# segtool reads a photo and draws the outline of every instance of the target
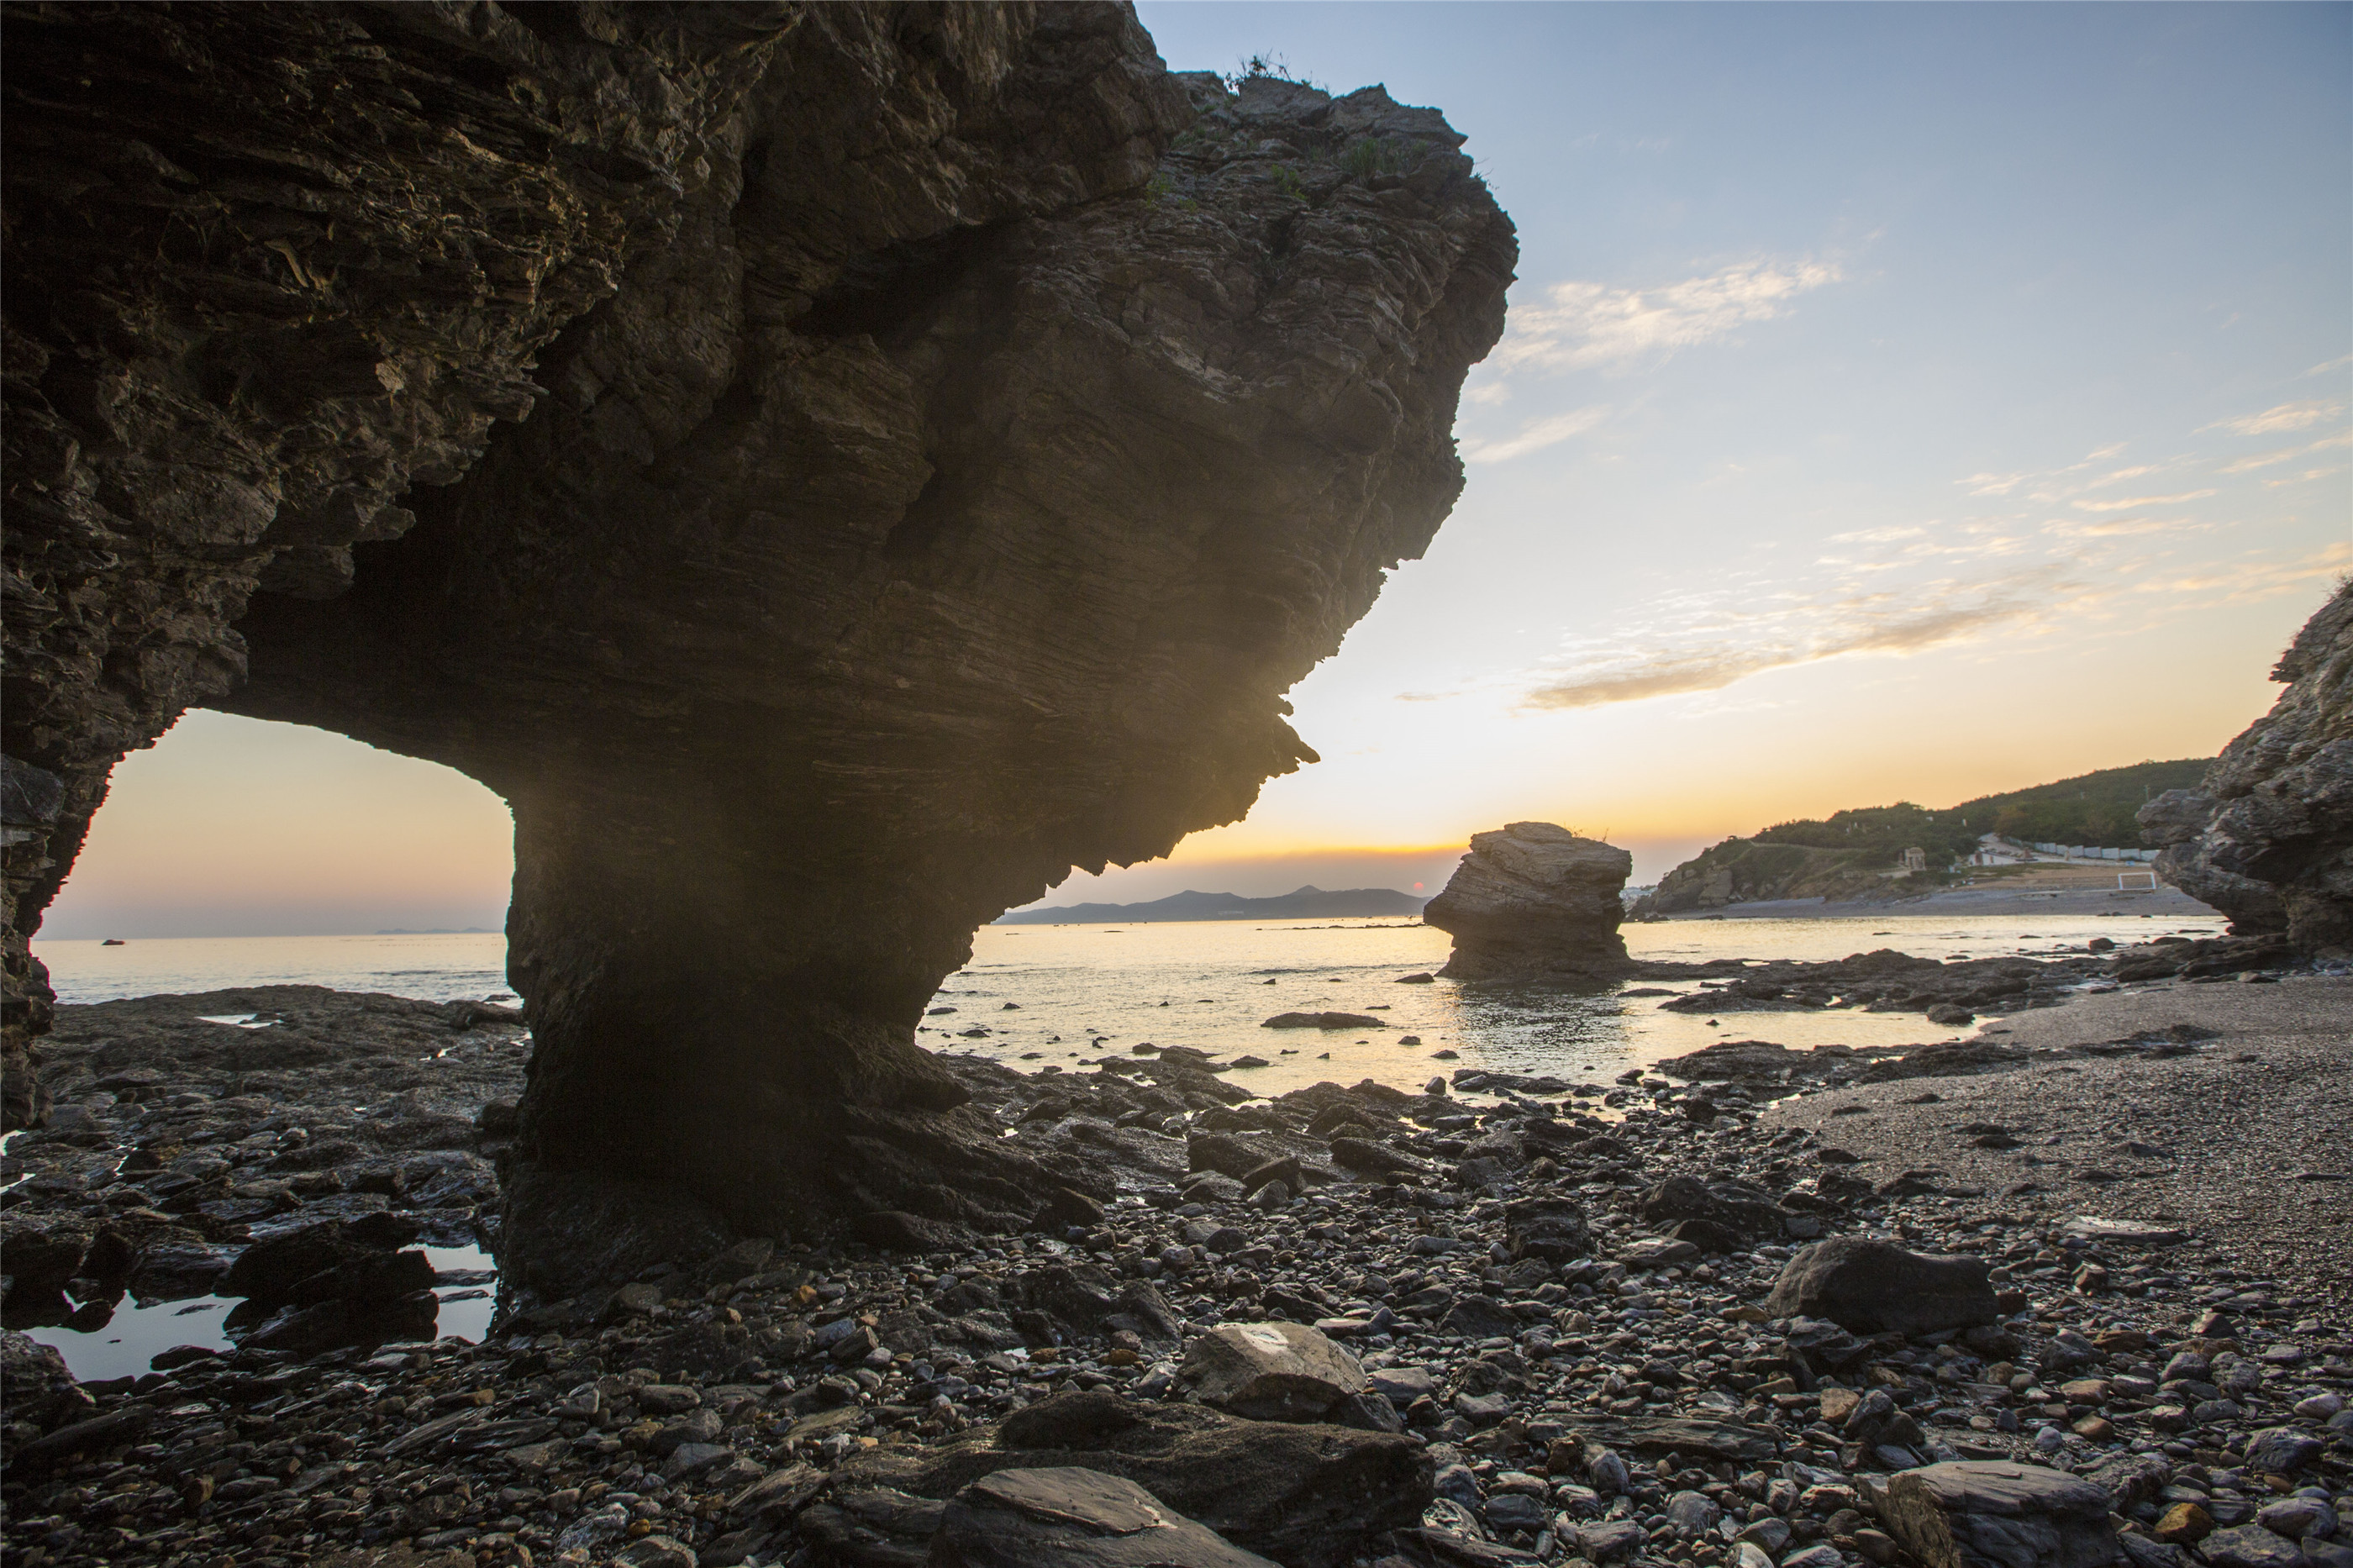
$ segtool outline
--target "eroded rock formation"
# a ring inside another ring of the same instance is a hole
[[[2309,619],[2271,673],[2287,686],[2270,712],[2225,746],[2196,791],[2168,790],[2138,814],[2146,838],[2164,847],[2156,864],[2160,878],[2230,915],[2239,934],[2284,933],[2301,952],[2327,956],[2353,955],[2353,581],[2348,581]]]
[[[24,947],[120,757],[195,702],[317,725],[461,769],[503,795],[517,817],[510,966],[538,1040],[521,1145],[535,1168],[698,1201],[747,1230],[885,1213],[883,1232],[1028,1221],[1035,1180],[911,1038],[922,1005],[983,921],[1083,867],[1135,861],[1248,810],[1262,780],[1312,760],[1279,695],[1335,648],[1397,562],[1420,552],[1461,487],[1450,431],[1461,378],[1499,335],[1513,233],[1437,112],[1272,81],[1170,76],[1122,5],[23,7],[8,23],[9,837],[18,763],[55,805],[10,851],[11,1038],[38,1032],[44,991]]]
[[[1632,864],[1629,852],[1546,823],[1523,822],[1472,836],[1472,847],[1440,894],[1424,908],[1424,921],[1454,936],[1452,952],[1441,975],[1467,980],[1596,982],[1625,975],[1633,968],[1619,929],[1624,914],[1621,891]]]

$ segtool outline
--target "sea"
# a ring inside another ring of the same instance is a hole
[[[1404,983],[1444,965],[1451,939],[1414,921],[1373,920],[985,926],[975,935],[971,963],[944,982],[927,1007],[918,1042],[935,1051],[979,1055],[1029,1072],[1053,1073],[1149,1047],[1192,1047],[1227,1061],[1249,1057],[1265,1065],[1232,1068],[1227,1079],[1270,1097],[1320,1081],[1373,1080],[1409,1089],[1466,1068],[1599,1082],[1727,1038],[1763,1039],[1793,1047],[1904,1046],[1956,1037],[1915,1014],[1846,1012],[1706,1015],[1661,1010],[1698,982],[1629,982],[1588,992]],[[372,935],[35,942],[61,1004],[293,983],[437,1000],[470,998],[511,1003],[501,933]],[[1630,955],[1648,962],[1775,957],[1818,963],[1883,948],[1939,959],[2067,955],[2101,935],[2123,944],[2164,934],[2218,935],[2220,916],[2009,915],[1670,921],[1623,927]],[[110,1315],[29,1331],[62,1351],[78,1376],[98,1379],[143,1372],[154,1352],[176,1344],[227,1345],[217,1324],[231,1302],[207,1297],[193,1302],[120,1303]],[[493,1302],[482,1280],[442,1287],[439,1333],[479,1340],[488,1330]],[[1328,1012],[1378,1019],[1378,1026],[1267,1028],[1280,1014]],[[474,1247],[433,1249],[435,1267],[462,1273],[495,1268]]]

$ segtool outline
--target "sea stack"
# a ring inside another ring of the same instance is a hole
[[[1619,927],[1624,913],[1620,892],[1632,867],[1629,852],[1548,823],[1523,822],[1472,836],[1472,847],[1443,890],[1423,911],[1425,922],[1453,935],[1453,952],[1441,975],[1478,981],[1592,982],[1616,978],[1631,967]]]

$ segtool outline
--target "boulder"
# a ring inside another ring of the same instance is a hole
[[[1553,824],[1523,822],[1472,836],[1472,847],[1440,894],[1423,909],[1424,922],[1453,935],[1453,950],[1440,975],[1462,980],[1597,983],[1623,975],[1633,968],[1619,930],[1624,912],[1620,892],[1632,864],[1628,851],[1577,836]]]
[[[980,1478],[950,1500],[930,1546],[930,1568],[1273,1568],[1267,1559],[1231,1546],[1205,1526],[1176,1514],[1134,1482],[1100,1471],[1066,1468],[1006,1469]]]
[[[1235,1546],[1295,1568],[1332,1568],[1370,1552],[1377,1536],[1415,1523],[1431,1500],[1432,1461],[1409,1436],[1324,1426],[1242,1420],[1203,1406],[1125,1400],[1105,1390],[1059,1394],[1005,1418],[926,1447],[886,1446],[852,1459],[835,1474],[837,1493],[877,1487],[919,1498],[949,1499],[983,1476],[1006,1469],[1079,1468],[1132,1480],[1180,1516],[1198,1521]]]
[[[1558,1265],[1592,1256],[1594,1239],[1578,1204],[1553,1194],[1510,1200],[1504,1209],[1504,1244],[1514,1259],[1533,1258]]]
[[[1192,1341],[1179,1371],[1200,1401],[1251,1420],[1313,1421],[1367,1387],[1366,1377],[1356,1359],[1316,1330],[1289,1321],[1219,1324]]]
[[[0,1331],[0,1405],[10,1422],[29,1422],[46,1431],[81,1421],[92,1412],[95,1403],[71,1374],[60,1352],[15,1330]]]
[[[272,1351],[301,1357],[346,1346],[433,1338],[438,1321],[438,1301],[429,1290],[402,1297],[363,1300],[330,1300],[309,1306],[286,1306],[241,1338],[240,1348]]]
[[[1891,1477],[1880,1510],[1883,1525],[1926,1568],[2104,1568],[2120,1558],[2121,1549],[2109,1518],[2109,1497],[2099,1486],[2066,1473],[2021,1464],[1971,1461],[1939,1463]]]
[[[1733,1183],[1719,1183],[1712,1187],[1693,1175],[1676,1175],[1650,1188],[1644,1194],[1641,1213],[1645,1221],[1666,1227],[1685,1221],[1704,1221],[1717,1231],[1753,1242],[1778,1238],[1782,1233],[1783,1211],[1761,1192]]]
[[[264,1306],[309,1306],[337,1300],[361,1303],[384,1301],[431,1289],[436,1272],[424,1251],[391,1251],[383,1244],[395,1236],[414,1237],[414,1226],[388,1229],[382,1217],[372,1215],[357,1222],[325,1222],[253,1244],[221,1276],[218,1288],[224,1294],[245,1297]]]
[[[1991,1323],[2000,1316],[1987,1262],[1976,1258],[1919,1255],[1875,1239],[1845,1236],[1809,1246],[1796,1254],[1783,1268],[1763,1309],[1771,1316],[1824,1318],[1857,1333],[1922,1333]]]

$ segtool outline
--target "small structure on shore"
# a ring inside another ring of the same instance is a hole
[[[1472,847],[1443,890],[1423,911],[1424,921],[1454,936],[1453,952],[1441,975],[1468,980],[1599,982],[1620,976],[1632,967],[1619,929],[1624,911],[1620,892],[1632,867],[1630,853],[1548,823],[1525,822],[1472,836]]]

